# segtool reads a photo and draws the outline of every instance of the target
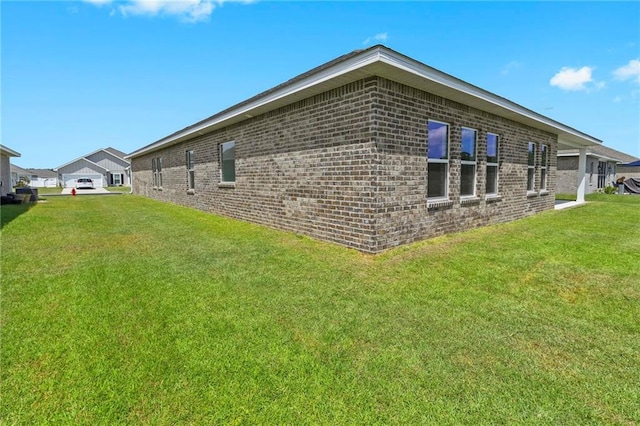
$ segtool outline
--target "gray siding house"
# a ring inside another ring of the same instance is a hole
[[[413,241],[490,224],[509,221],[554,208],[557,150],[573,148],[583,151],[600,140],[435,69],[380,45],[344,55],[256,96],[131,153],[133,193],[306,235],[373,253]]]
[[[130,163],[128,159],[125,159],[126,154],[113,148],[103,148],[64,164],[53,170],[58,173],[58,177],[63,187],[72,187],[78,178],[92,178],[95,187],[118,186],[130,186]]]

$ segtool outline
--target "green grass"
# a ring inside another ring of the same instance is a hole
[[[555,194],[555,198],[556,200],[571,201],[575,201],[576,199],[576,194],[574,193],[557,193]]]
[[[105,187],[106,190],[110,192],[115,192],[130,193],[131,189],[129,186],[108,186],[110,187]]]
[[[39,196],[53,194],[59,194],[63,191],[61,187],[56,187],[48,188],[40,187],[42,188],[37,188],[38,190],[38,194]]]
[[[1,385],[0,418],[3,424],[250,424],[638,424],[640,420],[640,197],[597,195],[587,206],[545,213],[511,223],[425,241],[372,256],[306,238],[127,194],[121,197],[54,197],[33,207],[2,206]]]

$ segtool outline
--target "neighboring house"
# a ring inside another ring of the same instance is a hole
[[[10,148],[0,144],[0,196],[3,196],[13,191],[13,187],[11,177],[11,166],[10,157],[19,157],[22,155]]]
[[[30,187],[47,188],[58,187],[58,173],[50,169],[37,169],[29,168],[28,171],[30,174]]]
[[[55,169],[62,186],[67,187],[73,186],[78,178],[91,178],[94,182],[94,187],[119,186],[129,186],[131,182],[130,166],[130,162],[124,158],[126,154],[113,148],[105,148],[93,152],[82,157],[80,157]]]
[[[617,168],[617,178],[624,177],[627,179],[631,178],[640,179],[640,160],[637,160],[623,164],[619,164]]]
[[[616,179],[625,175],[620,168],[620,164],[630,162],[639,159],[632,156],[608,147],[602,145],[589,147],[586,152],[584,163],[580,165],[580,159],[578,149],[559,150],[557,164],[557,186],[556,191],[559,193],[575,193],[577,189],[579,166],[583,167],[586,184],[586,193],[592,193],[607,186],[612,186]]]
[[[11,185],[14,190],[20,180],[29,184],[30,182],[30,174],[29,170],[20,167],[14,164],[10,164],[11,176]]]
[[[131,153],[134,193],[307,235],[369,252],[376,252],[421,239],[495,223],[510,221],[555,208],[557,149],[585,148],[602,143],[597,139],[380,45],[345,55]]]

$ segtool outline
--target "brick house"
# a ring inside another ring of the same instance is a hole
[[[525,217],[554,207],[557,149],[566,148],[584,149],[601,141],[380,45],[346,54],[282,84],[131,153],[133,193],[302,234],[373,253],[416,240]]]

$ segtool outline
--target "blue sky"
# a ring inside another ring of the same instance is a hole
[[[94,150],[110,146],[128,153],[345,53],[380,43],[422,62],[591,135],[618,150],[640,157],[640,2],[308,2],[127,1],[49,2],[5,1],[0,4],[2,41],[1,66],[1,143],[23,154],[13,162],[23,167],[54,168]]]

